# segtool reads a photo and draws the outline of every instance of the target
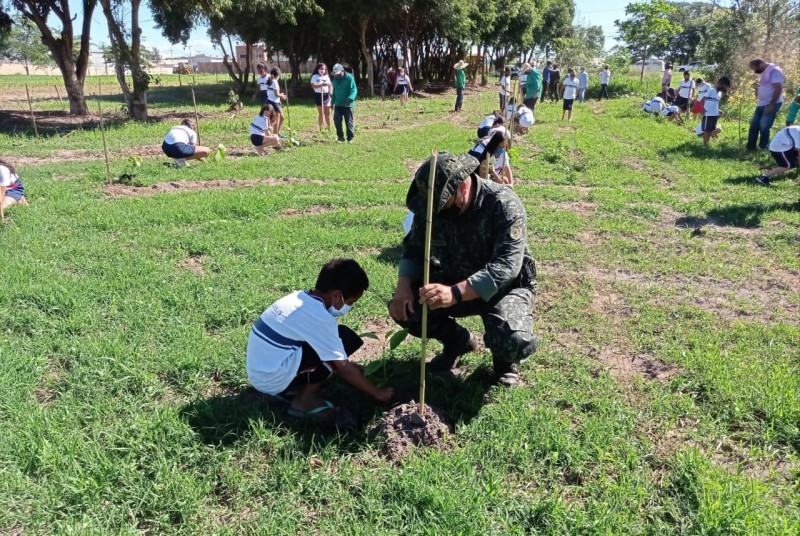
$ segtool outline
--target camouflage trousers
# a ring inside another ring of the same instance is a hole
[[[491,350],[494,359],[501,362],[515,363],[525,359],[535,352],[539,339],[533,332],[534,319],[533,315],[534,289],[529,287],[519,287],[501,290],[488,303],[480,299],[473,300],[442,309],[428,310],[428,336],[439,341],[446,346],[459,349],[469,341],[469,331],[457,323],[455,319],[477,315],[481,317],[484,325],[484,345]],[[417,303],[406,321],[398,322],[402,327],[408,329],[410,334],[417,337],[421,336],[422,318],[422,306]],[[415,297],[418,301],[418,283],[415,287]]]

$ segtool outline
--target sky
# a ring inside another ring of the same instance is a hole
[[[163,57],[182,56],[189,54],[191,49],[192,54],[220,55],[220,51],[215,51],[212,44],[208,38],[205,28],[195,28],[185,49],[182,45],[171,45],[161,34],[160,30],[155,27],[147,2],[143,2],[140,12],[140,22],[143,32],[143,41],[147,47],[156,47],[160,50]],[[575,0],[576,8],[576,22],[589,25],[602,25],[606,39],[604,48],[609,49],[615,44],[614,36],[616,32],[614,21],[625,17],[625,7],[631,0]],[[92,42],[96,44],[108,44],[108,32],[103,12],[99,6],[94,10],[92,29]],[[73,15],[81,13],[81,2],[76,0],[69,0]]]

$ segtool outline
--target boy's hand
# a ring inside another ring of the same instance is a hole
[[[390,387],[385,387],[378,390],[375,396],[376,400],[382,403],[387,403],[392,400],[395,394],[394,388]]]

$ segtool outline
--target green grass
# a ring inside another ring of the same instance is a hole
[[[779,181],[769,190],[747,182],[768,159],[763,155],[741,161],[738,122],[722,120],[722,137],[707,152],[689,130],[639,113],[640,100],[628,97],[576,106],[573,124],[560,123],[560,105],[539,104],[536,127],[517,145],[516,190],[528,208],[530,242],[540,273],[536,314],[542,349],[523,365],[524,389],[509,391],[488,386],[489,353],[468,356],[464,377],[430,382],[428,396],[456,425],[447,452],[420,451],[399,466],[384,460],[368,430],[337,437],[286,424],[280,412],[248,392],[243,360],[247,334],[255,317],[276,297],[312,284],[321,263],[334,256],[354,256],[369,271],[371,289],[343,321],[356,329],[387,329],[385,305],[393,290],[409,172],[433,149],[466,152],[480,118],[497,105],[495,91],[468,94],[463,115],[451,115],[452,97],[413,99],[405,110],[395,101],[358,101],[356,144],[339,146],[315,134],[316,111],[306,102],[291,103],[292,125],[306,144],[267,158],[251,157],[246,133],[255,105],[236,115],[224,111],[225,87],[209,83],[200,93],[202,142],[227,145],[234,157],[179,170],[165,168],[157,146],[177,114],[192,111],[184,86],[156,93],[155,120],[140,125],[115,119],[108,131],[113,176],[126,171],[131,153],[145,156],[136,178],[139,183],[298,177],[301,181],[226,190],[187,191],[144,197],[109,197],[104,193],[105,169],[99,132],[86,128],[32,140],[27,126],[0,135],[0,151],[18,163],[32,205],[7,211],[12,221],[0,229],[0,262],[7,279],[0,289],[0,477],[0,532],[62,534],[245,534],[797,534],[800,530],[800,338],[798,293],[800,212],[796,180]],[[372,357],[375,382],[416,388],[418,343],[413,340],[390,355]],[[374,421],[382,411],[334,381],[329,394]],[[285,211],[319,205],[330,208],[317,215],[288,216]],[[6,93],[18,92],[23,80],[3,79]],[[668,371],[655,378],[642,363]],[[203,273],[184,267],[192,257]]]

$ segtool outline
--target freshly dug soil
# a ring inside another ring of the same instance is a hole
[[[382,421],[375,430],[383,443],[382,450],[385,455],[392,460],[398,461],[403,459],[416,447],[426,447],[438,449],[443,449],[447,447],[446,438],[451,431],[451,427],[447,425],[441,411],[426,404],[424,416],[420,417],[417,413],[417,404],[414,400],[410,402],[395,406],[386,413]]]

